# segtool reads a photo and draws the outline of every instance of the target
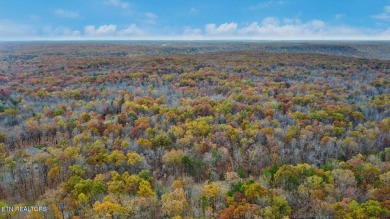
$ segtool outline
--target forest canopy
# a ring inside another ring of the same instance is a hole
[[[300,50],[296,52],[241,50],[233,48],[194,50],[186,43],[178,47],[162,47],[156,43],[135,45],[123,43],[13,43],[0,46],[0,206],[47,206],[49,210],[42,212],[0,212],[0,218],[227,218],[389,218],[390,205],[390,61],[313,53]]]

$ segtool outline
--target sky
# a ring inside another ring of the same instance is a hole
[[[52,40],[220,40],[390,40],[390,0],[265,0],[261,1],[241,0],[106,0],[0,0],[0,41]]]

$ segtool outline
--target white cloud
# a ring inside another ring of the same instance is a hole
[[[216,24],[207,24],[205,28],[205,32],[212,35],[223,35],[230,34],[234,33],[237,29],[238,24],[233,22],[231,23],[227,23],[221,24],[218,28]]]
[[[195,28],[185,27],[183,34],[186,35],[200,35],[202,34],[202,30],[198,28]]]
[[[318,20],[313,20],[303,23],[298,19],[284,19],[282,23],[278,18],[268,17],[263,19],[261,23],[254,22],[250,24],[239,29],[238,32],[239,32],[238,36],[249,37],[253,38],[272,39],[308,39],[312,38],[317,39],[323,37],[327,34],[326,25],[324,21]]]
[[[106,2],[105,0],[106,4],[111,5],[117,7],[121,7],[119,8],[125,9],[129,7],[129,3],[121,1],[122,0],[106,0]]]
[[[122,40],[139,39],[147,39],[154,40],[158,39],[202,40],[216,40],[220,39],[225,40],[386,40],[390,39],[390,28],[359,28],[347,26],[332,25],[332,21],[315,20],[317,19],[303,21],[296,18],[289,18],[267,17],[259,21],[245,24],[239,24],[235,22],[225,23],[220,24],[214,23],[207,24],[202,28],[190,26],[186,26],[181,29],[168,28],[164,26],[155,26],[145,22],[141,27],[134,24],[130,24],[126,26],[113,24],[107,24],[99,26],[90,25],[80,29],[72,29],[71,27],[43,26],[34,25],[34,23],[26,24],[17,23],[11,20],[0,20],[0,40],[43,40],[47,39],[56,40],[86,40],[90,39],[109,40],[124,39]],[[159,19],[155,14],[150,12],[143,15],[145,19]]]
[[[239,25],[236,23],[225,23],[218,26],[217,24],[207,24],[203,32],[199,31],[198,38],[207,39],[258,40],[385,40],[390,34],[390,30],[366,29],[356,28],[344,26],[331,26],[324,21],[315,19],[304,22],[298,19],[285,19],[281,20],[276,17],[268,17],[258,22],[253,22],[249,24]],[[191,39],[190,28],[186,28],[182,35],[188,35]]]
[[[319,20],[311,20],[313,21],[309,21],[311,22],[309,23],[312,28],[315,29],[321,29],[325,27],[325,23],[323,21]]]
[[[89,36],[111,36],[115,34],[116,32],[116,25],[110,24],[108,25],[103,25],[97,28],[95,26],[91,25],[85,27],[84,29],[84,33]]]
[[[132,24],[125,29],[119,31],[118,34],[121,36],[140,36],[144,34],[144,30],[143,32],[140,28],[138,28],[136,24]]]
[[[145,13],[145,16],[150,19],[157,19],[158,17],[158,16],[150,12],[146,12],[148,13]]]
[[[56,9],[55,8],[54,13],[57,17],[66,18],[79,18],[80,16],[77,12],[65,10],[63,9]]]
[[[157,22],[158,16],[151,12],[147,12],[146,14],[145,12],[145,17],[146,19],[144,21],[149,24],[155,24]]]
[[[379,33],[379,36],[382,37],[387,40],[390,38],[390,28],[388,28],[388,29],[384,31]]]
[[[204,39],[203,31],[201,29],[197,28],[185,27],[183,32],[181,36],[181,39],[185,39],[198,40]]]
[[[44,26],[38,28],[37,26],[22,24],[9,20],[0,20],[0,40],[8,40],[12,41],[17,40],[44,40],[48,39],[53,40],[59,40],[80,39],[83,37],[80,31],[64,27],[60,27]]]
[[[48,38],[61,39],[77,39],[82,37],[82,35],[80,31],[64,27],[57,27],[45,26],[42,31],[42,35],[43,35]]]
[[[278,18],[272,17],[266,17],[266,18],[262,20],[262,24],[265,26],[278,26],[280,21],[279,20]]]
[[[22,40],[30,38],[36,38],[38,33],[36,29],[31,26],[24,24],[17,23],[11,20],[0,20],[0,40]]]
[[[93,38],[94,39],[130,39],[135,37],[136,38],[147,35],[146,34],[141,28],[139,28],[136,24],[132,24],[122,29],[118,28],[117,27],[116,25],[112,24],[107,24],[109,25],[104,25],[97,27],[91,25],[84,27],[84,33],[81,37],[85,39]]]
[[[384,9],[385,10],[381,13],[377,15],[373,15],[372,17],[376,19],[388,21],[390,21],[390,6],[385,6]]]
[[[298,25],[302,24],[302,21],[300,19],[294,18],[284,18],[283,21],[284,24]],[[279,19],[277,18],[273,18],[276,19],[278,20],[277,26],[279,23]]]

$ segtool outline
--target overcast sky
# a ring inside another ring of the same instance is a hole
[[[333,40],[390,40],[390,0],[267,0],[263,1],[241,0],[149,0],[0,0],[0,40],[155,40],[214,40],[218,39],[229,40]]]

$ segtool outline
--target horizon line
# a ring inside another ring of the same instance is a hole
[[[303,42],[307,41],[322,42],[390,42],[390,39],[331,39],[221,39],[175,39],[170,39],[34,39],[12,40],[7,39],[5,40],[0,39],[0,42],[119,42],[151,42],[155,41],[170,42],[176,41],[177,42],[188,42],[192,41],[192,42],[196,41],[205,42]]]

